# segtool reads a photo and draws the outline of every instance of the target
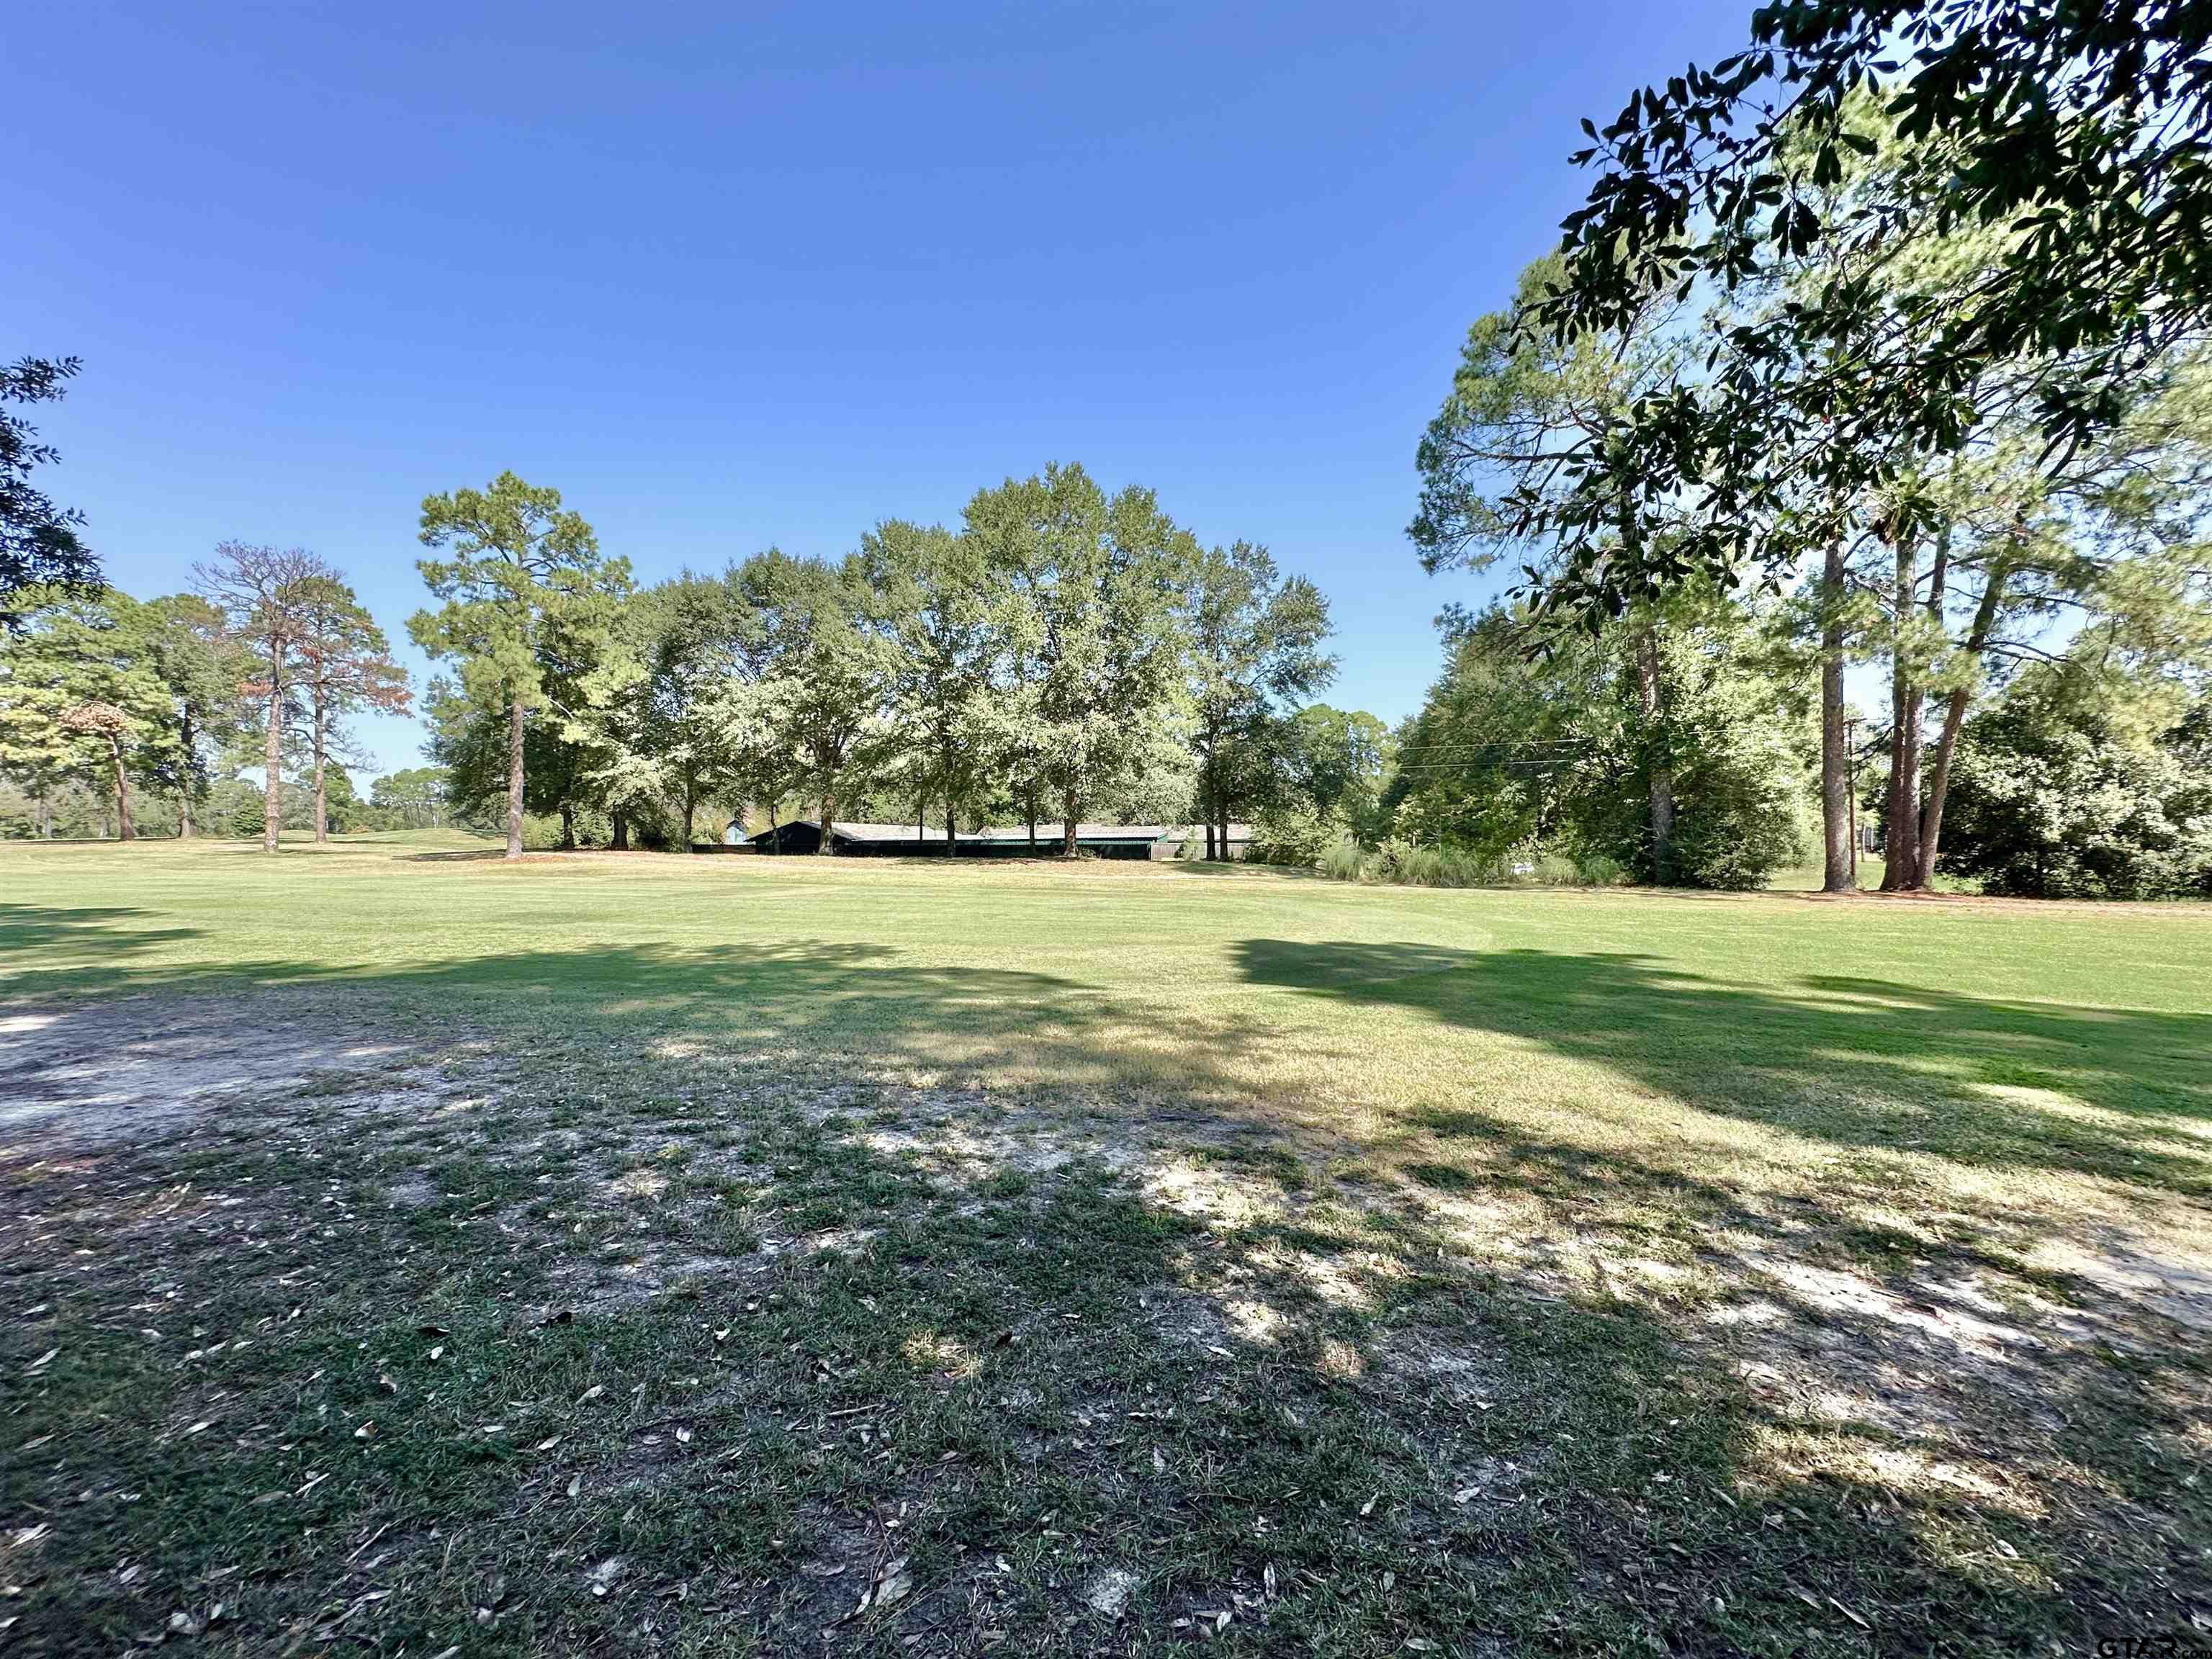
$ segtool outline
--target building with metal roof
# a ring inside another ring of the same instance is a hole
[[[1194,855],[1202,853],[1205,843],[1204,826],[1150,824],[1079,824],[1077,833],[1078,854],[1116,860],[1167,860],[1181,856],[1188,842]],[[948,846],[942,831],[922,832],[915,825],[836,822],[830,828],[831,851],[837,855],[945,858]],[[1039,823],[1033,843],[1027,826],[991,828],[956,835],[951,857],[1012,858],[1058,855],[1065,842],[1062,825]],[[754,850],[766,854],[811,854],[821,849],[822,830],[818,821],[802,819],[784,823],[748,838]],[[1226,856],[1243,858],[1250,847],[1250,825],[1232,823]]]

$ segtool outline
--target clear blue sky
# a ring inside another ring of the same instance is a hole
[[[1344,672],[1329,700],[1396,719],[1413,710],[1440,660],[1430,619],[1474,584],[1423,576],[1401,533],[1415,501],[1412,455],[1473,317],[1499,304],[1582,192],[1566,161],[1581,115],[1610,116],[1630,88],[1737,45],[1751,0],[1556,0],[1410,6],[979,5],[124,5],[18,0],[7,24],[11,115],[34,163],[12,178],[0,354],[80,355],[86,368],[68,403],[40,418],[64,455],[47,483],[86,514],[112,580],[143,595],[184,586],[189,564],[225,537],[313,548],[343,567],[396,639],[421,599],[414,530],[421,496],[511,469],[559,488],[646,580],[758,550],[839,554],[881,517],[951,520],[976,487],[1078,459],[1109,486],[1141,481],[1204,540],[1258,539],[1331,597]],[[416,763],[417,727],[387,720],[365,731],[379,770]]]

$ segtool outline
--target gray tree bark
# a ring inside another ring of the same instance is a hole
[[[1849,746],[1844,716],[1844,632],[1840,611],[1844,576],[1844,551],[1839,542],[1826,550],[1822,576],[1823,618],[1820,647],[1822,732],[1821,797],[1824,832],[1824,890],[1832,893],[1855,890]]]
[[[506,860],[519,861],[522,856],[523,806],[525,787],[525,707],[519,694],[511,700],[508,761]]]

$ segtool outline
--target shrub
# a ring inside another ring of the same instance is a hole
[[[1286,808],[1262,811],[1256,817],[1249,856],[1252,861],[1291,867],[1315,869],[1332,847],[1346,838],[1346,826],[1338,816],[1323,814],[1307,803],[1298,803]]]

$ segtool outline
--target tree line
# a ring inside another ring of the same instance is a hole
[[[30,806],[32,834],[52,834],[56,805],[97,795],[99,817],[129,840],[149,799],[178,835],[191,836],[214,801],[225,831],[250,826],[272,852],[288,826],[330,834],[333,790],[349,824],[497,826],[518,858],[528,824],[557,819],[559,845],[575,846],[587,821],[609,845],[692,845],[702,811],[813,811],[824,827],[859,816],[942,826],[950,854],[961,828],[1016,817],[1070,855],[1085,818],[1204,818],[1206,851],[1225,850],[1231,818],[1297,799],[1375,792],[1380,722],[1304,704],[1334,676],[1326,599],[1252,543],[1206,549],[1139,487],[1109,493],[1073,465],[977,492],[956,528],[886,520],[842,559],[799,558],[772,549],[725,568],[641,586],[557,491],[514,477],[426,497],[418,526],[431,604],[409,619],[409,633],[442,667],[425,696],[434,766],[392,774],[362,804],[343,767],[357,759],[348,723],[360,711],[406,711],[413,695],[384,634],[339,571],[307,550],[229,542],[194,568],[194,591],[142,601],[80,574],[19,585],[0,659],[0,772]],[[240,769],[260,772],[258,805],[241,799]]]
[[[100,812],[124,841],[137,837],[139,802],[152,799],[179,836],[193,836],[210,797],[224,794],[223,830],[238,829],[237,771],[256,763],[263,769],[258,833],[272,851],[288,817],[321,842],[330,835],[333,791],[350,808],[354,792],[341,767],[355,758],[347,721],[360,710],[405,711],[411,699],[404,671],[392,659],[387,638],[338,570],[306,551],[227,542],[195,569],[197,590],[142,601],[94,580],[33,583],[12,592],[15,623],[0,647],[0,770],[29,805],[33,835],[52,835],[57,803],[89,787],[103,797]]]
[[[527,815],[558,814],[564,844],[574,844],[580,814],[602,816],[616,848],[647,823],[687,847],[708,804],[751,805],[775,822],[794,802],[827,828],[861,816],[941,829],[950,854],[960,829],[1006,816],[1055,827],[1060,851],[1073,855],[1079,823],[1098,815],[1203,816],[1209,852],[1224,844],[1231,817],[1282,799],[1299,777],[1299,708],[1334,676],[1326,599],[1254,544],[1205,549],[1139,486],[1109,493],[1074,465],[978,491],[955,528],[887,520],[841,559],[801,558],[772,549],[725,568],[641,587],[556,491],[504,474],[487,486],[429,496],[422,510],[422,575],[440,605],[410,619],[412,637],[451,669],[429,691],[434,750],[459,805],[503,805],[508,857],[520,856]]]

